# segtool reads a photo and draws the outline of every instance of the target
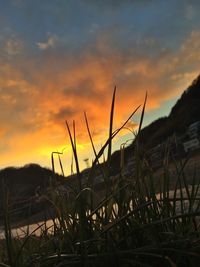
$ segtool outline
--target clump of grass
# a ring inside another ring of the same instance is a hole
[[[68,194],[63,193],[56,181],[52,182],[52,190],[45,196],[51,204],[56,216],[52,218],[52,232],[50,233],[45,221],[43,227],[39,226],[41,233],[39,237],[28,231],[24,238],[13,238],[7,212],[5,212],[5,230],[6,240],[1,242],[6,242],[5,255],[1,257],[0,266],[60,266],[120,266],[124,267],[131,266],[198,266],[200,258],[200,232],[199,228],[200,204],[200,183],[198,177],[194,175],[191,185],[186,182],[185,169],[186,162],[175,163],[176,169],[176,180],[173,194],[170,190],[171,179],[168,162],[168,153],[166,153],[165,164],[163,168],[163,175],[160,179],[159,192],[152,169],[141,150],[140,135],[145,109],[147,95],[143,105],[138,131],[135,137],[132,153],[133,166],[127,178],[124,174],[124,145],[121,149],[120,172],[113,178],[111,168],[112,140],[126,125],[138,109],[138,106],[120,128],[113,130],[113,125],[116,89],[113,94],[110,115],[110,122],[107,140],[98,153],[96,150],[86,113],[85,118],[88,133],[95,158],[86,178],[80,171],[78,153],[76,143],[76,136],[75,121],[71,130],[67,121],[66,124],[72,148],[76,168],[75,187],[71,187]],[[94,179],[99,172],[104,182],[101,190],[97,190]],[[59,152],[52,152],[52,167],[54,171],[54,154],[58,154],[61,171],[64,172]],[[103,165],[98,162],[107,149],[107,158]]]

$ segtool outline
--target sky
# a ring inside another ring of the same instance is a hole
[[[74,119],[76,126],[77,146],[81,168],[85,166],[84,159],[88,158],[91,164],[93,156],[84,120],[83,111],[87,112],[90,127],[97,149],[102,146],[108,135],[109,116],[113,89],[117,87],[114,123],[114,129],[118,128],[138,105],[143,104],[146,91],[148,96],[144,125],[148,124],[159,117],[168,115],[171,108],[182,93],[199,74],[200,64],[200,1],[196,0],[89,0],[0,0],[0,141],[0,169],[9,166],[21,166],[33,162],[49,167],[51,152],[65,149],[62,158],[67,174],[71,164],[71,150],[65,122],[67,120],[71,126]],[[133,137],[130,131],[124,130],[115,140],[113,149],[120,149],[120,143]],[[141,108],[129,124],[130,129],[136,129],[140,116]]]

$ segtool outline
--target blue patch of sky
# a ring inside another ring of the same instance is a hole
[[[169,115],[173,106],[174,106],[177,101],[179,97],[180,96],[173,98],[169,100],[161,102],[160,106],[157,108],[149,111],[145,113],[144,118],[143,127],[144,127],[150,124],[151,122],[156,120],[162,117],[165,117]],[[138,117],[137,120],[139,117],[139,115],[136,116]]]
[[[72,0],[67,2],[69,3],[58,1],[51,2],[47,1],[30,1],[24,2],[18,6],[12,5],[9,1],[3,4],[3,8],[7,24],[7,26],[24,38],[30,45],[36,42],[45,42],[48,34],[53,34],[67,38],[69,36],[74,36],[75,41],[81,42],[85,33],[86,33],[85,29],[92,23],[93,17],[88,15],[86,11],[74,5]]]
[[[165,101],[163,101],[158,108],[153,109],[145,112],[143,122],[142,128],[146,127],[147,126],[154,121],[160,118],[165,117],[169,115],[173,106],[174,106],[177,101],[179,97],[178,97]],[[128,139],[128,141],[126,145],[127,146],[131,144],[134,138],[134,135],[130,133],[131,132],[127,130],[127,134],[125,131],[124,134],[118,141],[113,144],[113,148],[114,150],[118,150],[120,149],[119,142],[120,144],[124,143],[125,144]],[[133,120],[133,121],[139,123],[141,115],[140,112],[138,112],[134,115]]]
[[[142,42],[146,37],[151,37],[162,44],[164,48],[165,47],[169,48],[173,50],[177,50],[180,45],[189,34],[193,30],[197,29],[200,25],[200,21],[197,17],[197,13],[195,13],[191,19],[186,19],[186,11],[187,5],[182,2],[182,4],[178,1],[173,1],[173,5],[171,1],[162,1],[158,2],[155,9],[155,2],[151,1],[145,7],[144,4],[139,5],[135,5],[125,6],[119,16],[117,21],[127,31],[123,31],[123,35],[125,32],[127,38],[121,38],[122,42],[129,40],[133,43],[138,41],[137,39]],[[138,42],[140,47],[140,42]]]
[[[45,0],[41,1],[37,0],[33,0],[21,1],[22,4],[14,5],[12,1],[5,1],[1,0],[1,13],[3,12],[7,25],[27,42],[29,47],[33,49],[37,49],[36,42],[46,42],[49,34],[53,34],[62,37],[63,44],[67,47],[73,46],[79,49],[88,44],[95,43],[96,34],[101,30],[112,29],[115,25],[116,31],[110,31],[110,35],[114,45],[120,48],[133,46],[142,50],[146,54],[155,54],[159,52],[157,46],[147,48],[142,46],[141,42],[146,38],[154,38],[161,46],[170,48],[176,50],[188,35],[192,29],[197,29],[200,25],[200,20],[197,19],[197,11],[190,19],[186,19],[185,12],[187,5],[184,1],[158,1],[155,8],[155,1],[147,1],[135,2],[127,1],[114,9],[108,7],[105,2],[101,6],[93,4],[89,1],[73,0],[65,1],[57,0],[53,1]],[[91,33],[93,25],[97,26],[96,32]],[[195,3],[195,5],[200,6],[200,3]]]

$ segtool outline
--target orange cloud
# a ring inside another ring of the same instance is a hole
[[[87,112],[93,135],[99,146],[103,143],[106,138],[109,121],[110,104],[114,86],[117,85],[117,92],[114,128],[119,127],[124,120],[137,106],[143,103],[146,90],[149,94],[147,112],[160,106],[161,102],[179,95],[188,85],[198,73],[200,65],[200,32],[193,32],[175,54],[169,50],[163,50],[156,56],[139,55],[133,50],[127,51],[123,49],[109,47],[109,42],[103,43],[105,36],[97,38],[97,43],[95,47],[86,49],[78,54],[69,55],[61,51],[50,51],[25,61],[18,61],[18,70],[12,64],[8,63],[0,65],[1,72],[0,83],[1,92],[0,103],[3,111],[0,115],[1,124],[0,135],[4,134],[5,146],[1,149],[2,159],[2,165],[8,165],[20,162],[41,161],[48,165],[49,159],[44,160],[44,156],[52,150],[59,149],[69,144],[64,120],[71,122],[75,119],[77,127],[77,135],[81,155],[84,157],[85,153],[90,150],[89,143],[83,116],[83,111]]]

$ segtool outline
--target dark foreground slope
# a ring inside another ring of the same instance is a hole
[[[46,201],[38,201],[41,195],[47,190],[50,185],[54,180],[62,182],[63,177],[53,173],[50,169],[44,168],[36,164],[29,164],[19,168],[10,167],[0,170],[0,223],[2,223],[4,211],[7,210],[10,212],[11,217],[11,221],[15,221],[19,219],[23,219],[27,216],[31,215],[43,209],[48,205]]]

